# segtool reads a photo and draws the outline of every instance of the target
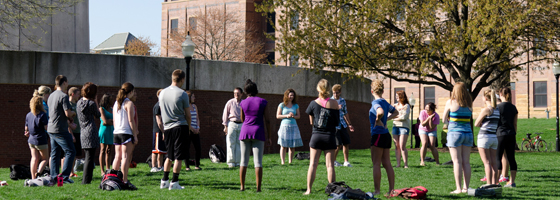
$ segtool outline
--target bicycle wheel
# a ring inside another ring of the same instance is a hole
[[[524,140],[521,144],[521,150],[524,151],[531,151],[532,149],[532,147],[530,146],[532,146],[530,141],[526,140]]]
[[[548,151],[548,144],[547,142],[543,140],[539,140],[539,142],[538,140],[535,146],[535,148],[538,152],[539,151],[545,152]]]

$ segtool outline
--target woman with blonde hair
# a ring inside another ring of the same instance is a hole
[[[472,114],[472,98],[464,83],[459,82],[455,84],[452,92],[451,97],[446,103],[444,113],[449,112],[449,116],[446,116],[449,120],[447,140],[448,140],[447,147],[448,145],[453,162],[454,174],[456,189],[450,193],[453,194],[466,193],[470,182],[471,175],[470,156],[470,152],[473,142],[473,135],[470,123],[470,121]],[[461,190],[462,176],[463,175],[463,186]]]
[[[311,193],[312,186],[316,176],[316,171],[319,161],[321,151],[325,152],[326,164],[328,180],[329,183],[335,182],[335,174],[334,163],[335,157],[334,155],[337,148],[336,141],[336,126],[338,126],[340,118],[339,113],[339,107],[337,101],[330,98],[329,89],[330,89],[328,81],[326,79],[322,79],[317,83],[318,98],[310,103],[306,111],[310,119],[310,123],[313,127],[312,134],[309,145],[310,147],[310,160],[307,177],[307,189],[304,195],[307,195]]]
[[[494,90],[488,90],[484,92],[483,100],[484,99],[486,106],[482,109],[475,122],[475,126],[480,127],[480,130],[478,134],[478,149],[481,159],[484,164],[486,178],[487,184],[498,184],[497,149],[498,144],[498,140],[496,135],[498,124],[500,117],[500,112],[497,108],[496,97]]]
[[[283,166],[285,163],[285,158],[286,150],[289,149],[289,154],[288,161],[291,165],[294,152],[296,147],[304,146],[303,144],[298,126],[296,120],[300,118],[299,106],[297,103],[297,98],[296,94],[294,90],[290,88],[285,91],[284,95],[283,102],[279,104],[276,115],[277,119],[282,119],[280,127],[278,131],[278,143],[281,147],[280,151],[281,163]]]
[[[31,99],[30,104],[31,113],[30,111],[26,116],[25,129],[25,136],[29,138],[28,143],[32,156],[30,164],[30,167],[32,179],[36,179],[42,172],[46,164],[49,157],[48,146],[48,139],[46,131],[48,123],[48,118],[42,104],[43,98],[39,96],[36,96]]]
[[[47,103],[46,103],[49,97],[52,92],[51,88],[47,86],[41,85],[39,88],[34,91],[33,97],[42,97],[42,104],[45,111],[47,115],[47,120],[49,116],[48,106]]]
[[[393,119],[393,126],[392,130],[393,140],[395,144],[395,152],[397,164],[396,167],[400,167],[401,161],[401,156],[404,163],[404,168],[408,168],[408,152],[406,148],[406,144],[408,137],[410,133],[410,107],[406,93],[403,91],[398,91],[396,95],[397,102],[394,106],[399,113],[397,117]]]

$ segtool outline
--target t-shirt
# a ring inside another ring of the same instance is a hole
[[[500,118],[498,122],[498,127],[496,135],[499,136],[512,135],[516,135],[516,131],[514,125],[514,120],[516,116],[518,113],[516,106],[509,102],[501,102],[497,107],[499,110],[500,114]]]
[[[81,131],[80,123],[78,117],[77,113],[76,115],[73,118],[73,123],[77,124],[76,125],[76,129],[73,130],[73,133],[80,133]],[[72,111],[76,112],[76,107],[77,103],[73,103],[72,101],[68,102],[70,103]]]
[[[239,104],[244,114],[244,121],[242,126],[240,132],[239,140],[252,139],[257,139],[265,142],[266,138],[264,128],[264,122],[263,118],[266,106],[268,102],[264,99],[259,97],[249,97],[244,100],[242,100]]]
[[[382,134],[389,133],[388,129],[386,127],[385,129],[387,122],[388,114],[394,112],[395,108],[391,105],[384,99],[380,98],[373,101],[372,102],[372,106],[369,112],[370,127],[370,131],[372,136],[375,134]],[[375,126],[375,124],[377,117],[377,110],[378,108],[382,108],[384,112],[384,114],[381,120],[384,125],[383,127],[381,126]]]
[[[52,133],[64,133],[68,132],[68,125],[67,121],[68,119],[65,113],[66,110],[70,110],[71,108],[68,95],[60,90],[55,90],[49,97],[47,102],[49,109],[49,120],[47,132]]]
[[[427,132],[437,131],[437,126],[440,122],[440,118],[438,114],[436,112],[435,115],[432,119],[432,123],[433,127],[432,129],[428,129],[427,126],[422,126],[420,121],[419,129]],[[419,120],[422,121],[426,120],[429,116],[429,115],[426,110],[422,110],[419,117]]]
[[[313,134],[317,133],[328,134],[333,134],[336,132],[336,128],[339,124],[340,116],[338,109],[329,109],[325,108],[320,105],[315,101],[311,101],[307,109],[306,108],[306,113],[313,117]]]
[[[348,114],[347,109],[347,107],[345,99],[341,97],[338,99],[334,99],[334,96],[330,98],[336,100],[340,107],[339,114],[340,116],[339,125],[335,128],[340,129],[343,127],[343,128],[347,128],[347,124],[345,120],[344,119],[344,115]]]
[[[25,127],[27,125],[29,134],[28,143],[35,145],[43,145],[48,144],[48,140],[47,135],[45,131],[44,126],[48,124],[48,119],[46,113],[41,111],[38,115],[35,116],[32,112],[29,112],[26,117]]]
[[[153,110],[153,133],[157,133],[156,132],[160,133],[162,131],[159,128],[158,124],[157,123],[156,115],[159,115],[161,118],[161,110],[159,104],[159,102],[158,102],[154,105]]]
[[[291,108],[289,108],[282,103],[280,103],[279,106],[280,109],[281,107],[281,114],[284,115],[289,115],[290,111],[294,116],[297,115],[297,110],[299,107],[299,105],[297,104],[293,104]],[[281,120],[281,125],[293,124],[297,124],[296,120],[293,118],[285,118]]]
[[[182,125],[188,125],[185,115],[185,108],[189,108],[189,98],[186,92],[182,89],[176,86],[171,85],[163,90],[160,94],[159,99],[159,104],[161,111],[162,120],[164,125],[164,130],[168,130]]]

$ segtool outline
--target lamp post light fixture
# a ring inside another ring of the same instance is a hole
[[[411,121],[410,119],[411,123],[411,127],[410,125],[411,128],[410,130],[412,130],[414,128],[413,125],[413,112],[414,106],[416,102],[416,98],[415,100],[414,96],[412,92],[411,95],[409,99],[409,103],[411,107],[411,117],[410,115]],[[410,134],[411,142],[410,147],[412,150],[413,146],[413,141],[414,135],[412,134]]]
[[[190,63],[194,54],[194,51],[196,46],[192,40],[190,36],[190,32],[187,32],[187,35],[185,40],[182,44],[182,52],[186,62],[186,90],[190,90]]]
[[[560,151],[559,132],[560,125],[559,124],[559,83],[558,83],[560,75],[560,64],[558,60],[555,60],[554,64],[553,65],[553,74],[555,75],[556,83],[556,151],[558,152]]]

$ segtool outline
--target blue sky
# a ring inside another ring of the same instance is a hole
[[[136,36],[141,36],[148,37],[157,44],[157,48],[159,49],[161,40],[161,8],[162,0],[89,0],[89,7],[90,35],[90,48],[91,50],[111,36],[116,33],[129,32]]]

